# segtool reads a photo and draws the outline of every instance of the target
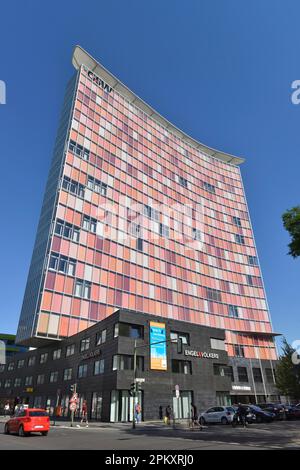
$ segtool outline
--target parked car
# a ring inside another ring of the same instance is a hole
[[[255,415],[257,424],[258,423],[267,422],[272,422],[275,418],[275,414],[271,412],[264,410],[262,410],[259,406],[255,405],[249,405],[249,408],[252,414],[253,413]]]
[[[20,436],[24,437],[28,435],[33,432],[40,432],[43,436],[47,436],[50,426],[50,419],[48,414],[45,410],[36,408],[19,409],[16,414],[10,419],[5,423],[4,432],[5,434],[16,433]]]
[[[266,411],[274,414],[275,415],[275,419],[280,420],[282,420],[286,417],[284,416],[285,410],[285,406],[281,404],[266,403],[264,404],[260,404],[259,407],[264,411]]]
[[[293,419],[300,419],[300,407],[296,406],[285,406],[286,415],[286,419],[290,420]]]
[[[200,413],[199,417],[199,421],[201,425],[208,423],[220,423],[224,425],[232,422],[233,417],[235,413],[235,411],[233,407],[227,406],[215,406],[217,407],[212,407],[207,410],[204,412]]]

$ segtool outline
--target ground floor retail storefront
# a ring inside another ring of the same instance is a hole
[[[75,384],[78,397],[75,418],[80,418],[84,401],[86,401],[89,420],[124,422],[132,421],[136,408],[140,408],[139,418],[145,420],[157,420],[164,416],[167,407],[171,407],[174,419],[186,419],[191,417],[192,404],[200,411],[216,405],[225,406],[239,401],[258,402],[262,399],[266,401],[276,394],[271,380],[270,365],[262,361],[249,363],[246,359],[237,360],[229,358],[226,352],[224,331],[174,320],[162,319],[158,322],[156,317],[126,310],[120,310],[92,327],[60,342],[51,343],[47,346],[23,353],[10,359],[10,363],[0,369],[0,411],[8,401],[12,410],[18,404],[23,403],[31,406],[47,408],[51,415],[59,414],[61,419],[69,419],[71,391]],[[131,394],[134,377],[139,381],[139,393],[134,399]],[[136,361],[134,361],[134,349],[136,345]]]

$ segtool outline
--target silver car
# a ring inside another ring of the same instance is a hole
[[[220,423],[224,425],[232,422],[235,411],[233,407],[229,406],[217,406],[209,408],[206,412],[200,413],[199,418],[199,420],[200,424],[213,423]]]

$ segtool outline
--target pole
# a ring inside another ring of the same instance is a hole
[[[136,386],[137,368],[137,342],[135,339],[134,346],[134,361],[133,368],[134,382],[133,401],[133,412],[132,429],[135,429],[136,425],[135,412],[135,404],[136,390]]]

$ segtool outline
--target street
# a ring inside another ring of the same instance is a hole
[[[234,429],[230,426],[212,425],[202,430],[176,429],[164,426],[160,423],[143,423],[138,425],[136,430],[132,430],[130,423],[94,423],[88,428],[70,428],[69,423],[62,423],[58,426],[52,427],[47,437],[43,437],[38,434],[23,438],[16,435],[3,435],[4,419],[0,424],[0,450],[13,450],[52,449],[61,450],[74,449],[89,450],[94,449],[111,450],[172,450],[177,452],[185,450],[219,450],[230,449],[234,450],[285,449],[300,449],[300,421],[276,422],[269,424],[252,425],[245,429],[239,427]]]

